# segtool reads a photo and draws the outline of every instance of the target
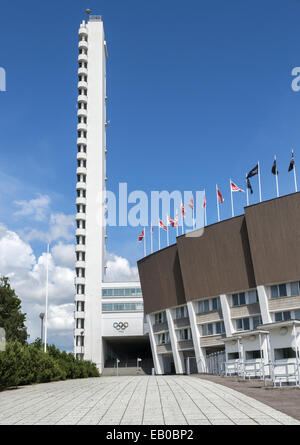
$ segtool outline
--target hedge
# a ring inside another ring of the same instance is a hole
[[[16,341],[6,343],[6,351],[0,351],[0,389],[24,385],[70,379],[78,378],[99,377],[99,373],[96,367],[92,362],[76,359],[72,353],[67,353],[58,349],[53,345],[47,346],[47,353],[43,351],[40,339],[35,342],[36,343],[23,345]]]

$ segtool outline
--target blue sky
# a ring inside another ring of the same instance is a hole
[[[116,192],[119,182],[127,182],[129,192],[133,190],[207,190],[208,224],[217,220],[215,186],[217,182],[225,199],[221,209],[222,219],[231,216],[229,177],[244,188],[244,176],[260,159],[263,200],[275,197],[275,181],[270,171],[275,153],[278,161],[280,193],[284,195],[293,191],[293,176],[287,173],[291,148],[295,149],[296,167],[300,152],[300,94],[291,90],[292,68],[300,65],[300,47],[299,30],[300,0],[254,0],[250,2],[214,0],[158,1],[123,0],[83,1],[71,0],[44,2],[30,0],[10,2],[3,0],[1,4],[0,64],[7,72],[7,92],[0,92],[1,161],[0,166],[0,221],[12,230],[20,232],[34,228],[42,231],[48,222],[16,217],[16,201],[34,199],[38,194],[49,197],[52,213],[75,214],[77,55],[77,32],[86,7],[103,16],[109,55],[107,67],[108,115],[110,122],[107,134],[108,150],[108,188]],[[108,247],[110,251],[129,258],[133,266],[143,252],[142,246],[137,243],[138,228],[109,228]],[[237,215],[243,211],[244,194],[235,194],[235,208]],[[45,246],[34,239],[31,245],[39,255]],[[257,179],[253,177],[254,203],[258,198]]]

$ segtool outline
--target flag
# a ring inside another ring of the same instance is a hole
[[[184,218],[186,214],[185,209],[183,204],[181,202],[181,213]]]
[[[178,213],[176,213],[175,220],[177,223],[178,221]]]
[[[240,188],[234,183],[232,182],[234,181],[230,181],[231,191],[236,192],[244,192],[244,190]]]
[[[247,174],[246,178],[248,179],[258,174],[258,164]]]
[[[288,172],[289,172],[294,169],[294,163],[295,165],[294,158],[294,154],[292,151],[292,157],[289,165]]]
[[[279,171],[278,173],[276,162],[276,158],[275,157],[271,171],[273,173],[271,174],[278,175]]]
[[[251,194],[253,194],[253,190],[249,179],[247,177],[247,188],[249,189]]]
[[[173,228],[178,227],[178,222],[176,220],[176,216],[175,219],[173,219],[169,217],[168,216],[168,221]]]
[[[141,242],[143,240],[144,236],[144,230],[142,230],[142,231],[138,237],[138,242]]]
[[[206,200],[206,194],[204,195],[203,208],[206,208],[207,201]]]
[[[194,209],[194,203],[193,196],[192,196],[189,202],[189,204],[188,204],[191,209]]]
[[[163,221],[159,220],[159,224],[160,228],[161,228],[166,231],[167,231],[167,227],[164,225]]]
[[[220,203],[223,203],[224,202],[224,198],[223,198],[221,193],[219,189],[217,189],[217,196]]]
[[[153,226],[151,224],[151,230],[150,228],[152,234],[153,232]]]

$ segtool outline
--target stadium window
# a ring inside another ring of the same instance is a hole
[[[291,296],[298,296],[299,294],[299,282],[293,282],[290,284],[291,288]]]
[[[274,352],[275,360],[281,360],[285,359],[294,358],[296,357],[295,351],[291,348],[277,348],[279,349],[274,349]]]
[[[250,360],[259,359],[261,358],[261,351],[259,350],[254,350],[250,351],[246,351],[246,360]]]
[[[245,292],[240,292],[242,293],[237,293],[232,295],[232,302],[233,306],[238,306],[247,304],[246,303],[245,296]]]
[[[253,290],[248,292],[248,304],[252,304],[258,302],[258,295],[256,290]]]
[[[233,353],[228,353],[227,355],[227,359],[230,360],[234,360],[239,359],[239,353],[237,352],[231,352]]]
[[[296,310],[295,311],[295,319],[296,319],[300,320],[300,309]]]
[[[257,326],[263,323],[262,322],[261,316],[256,316],[252,318],[253,322],[253,329],[257,329]]]
[[[225,329],[224,322],[216,322],[216,333],[219,334],[225,333]]]
[[[237,319],[236,322],[236,330],[249,330],[250,328],[250,322],[249,318],[243,318],[241,319]]]

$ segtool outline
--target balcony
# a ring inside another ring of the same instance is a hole
[[[86,147],[87,143],[87,138],[82,137],[78,137],[77,140],[77,146],[81,145],[85,145]]]
[[[77,155],[77,159],[80,160],[86,160],[87,158],[87,153],[85,152],[78,152]]]
[[[81,24],[79,30],[79,36],[85,35],[83,36],[88,36],[88,31],[85,25]]]
[[[77,244],[75,247],[75,252],[85,252],[86,250],[86,246],[82,244]]]
[[[87,131],[87,124],[85,123],[81,123],[83,122],[77,124],[77,130],[80,131]]]
[[[86,229],[81,228],[77,228],[76,231],[76,236],[81,236],[79,235],[85,236],[86,234]]]
[[[75,218],[77,220],[86,220],[86,214],[84,213],[76,213]]]
[[[86,184],[87,183],[83,182],[80,181],[76,183],[76,189],[79,190],[86,190],[87,186],[86,188]]]
[[[75,297],[75,302],[78,301],[85,301],[85,295],[83,294],[76,294]]]
[[[78,62],[88,62],[88,55],[86,54],[79,54],[78,57]]]
[[[83,277],[76,277],[75,280],[75,284],[80,284],[84,285],[85,283],[85,278]]]
[[[78,319],[82,318],[81,319],[85,318],[85,312],[83,311],[74,311],[74,317],[75,319],[80,318]]]
[[[86,264],[85,261],[76,261],[75,264],[75,268],[85,268]]]
[[[77,114],[78,117],[83,116],[83,117],[87,117],[87,110],[83,108],[79,108],[81,109],[78,109]]]
[[[87,95],[79,94],[78,97],[78,103],[87,103],[88,99],[88,96]]]
[[[85,167],[77,167],[76,172],[76,174],[82,174],[86,175],[87,173],[87,168]]]
[[[78,48],[81,49],[88,49],[88,42],[85,40],[80,40],[78,44]]]
[[[84,336],[84,329],[82,328],[74,328],[74,336]],[[83,331],[83,335],[82,333]]]
[[[80,88],[87,90],[88,88],[88,84],[87,82],[82,80],[83,81],[79,81],[78,84],[78,89],[82,89]]]
[[[85,67],[79,67],[78,70],[78,75],[88,75],[88,69]]]

